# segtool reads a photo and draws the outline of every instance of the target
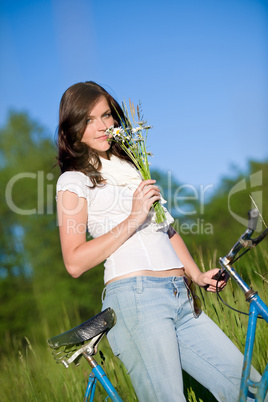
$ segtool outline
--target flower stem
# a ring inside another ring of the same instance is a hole
[[[163,207],[158,200],[153,205],[156,215],[156,223],[162,223],[164,222],[166,218],[165,213]]]

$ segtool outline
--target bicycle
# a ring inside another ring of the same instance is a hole
[[[250,371],[257,321],[257,317],[263,317],[268,324],[268,307],[262,300],[256,291],[250,288],[234,269],[232,265],[239,258],[263,240],[268,233],[268,229],[264,230],[261,235],[254,239],[250,239],[256,227],[259,214],[258,209],[249,210],[249,218],[248,227],[226,256],[219,259],[221,267],[220,271],[213,277],[218,281],[222,278],[228,279],[230,277],[236,281],[246,296],[246,301],[250,303],[249,316],[242,374],[239,398],[239,402],[246,401],[250,386],[255,391],[255,401],[263,401],[268,389],[268,363],[259,382],[254,382],[250,380]],[[77,366],[82,355],[86,359],[92,368],[88,381],[84,401],[88,401],[92,402],[94,398],[97,381],[101,384],[106,391],[109,397],[114,401],[118,402],[122,400],[103,370],[93,357],[97,352],[98,344],[106,333],[112,328],[115,323],[115,313],[110,307],[91,319],[80,325],[48,340],[48,344],[53,350],[54,357],[58,362],[63,363],[67,369],[73,361]],[[238,253],[244,247],[248,249],[239,256],[235,257]]]
[[[257,321],[257,318],[263,318],[268,324],[268,307],[263,301],[255,290],[251,289],[248,285],[235,270],[232,265],[243,255],[262,241],[268,233],[268,229],[265,229],[257,238],[253,239],[251,237],[256,228],[259,215],[259,211],[256,209],[249,210],[248,226],[246,230],[240,237],[238,241],[234,245],[226,256],[219,259],[221,270],[213,278],[219,280],[227,275],[226,280],[230,277],[235,280],[239,287],[244,292],[246,301],[250,303],[248,324],[247,327],[247,332],[241,381],[239,397],[239,402],[246,401],[249,394],[249,388],[252,387],[256,401],[263,401],[267,392],[268,386],[268,363],[266,366],[260,381],[258,382],[254,382],[250,380],[250,370],[254,345]],[[247,248],[244,252],[237,256],[237,255],[242,248]]]

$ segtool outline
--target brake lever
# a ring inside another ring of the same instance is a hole
[[[251,239],[252,245],[252,247],[254,247],[262,241],[266,236],[267,234],[268,236],[268,228],[266,228],[257,238],[253,239]]]
[[[222,267],[217,273],[212,276],[212,279],[218,280],[219,281],[225,279],[229,280],[229,275]],[[209,284],[204,286],[204,289],[207,290],[210,285]]]

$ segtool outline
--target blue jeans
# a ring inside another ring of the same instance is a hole
[[[108,284],[104,291],[103,309],[110,307],[115,311],[117,319],[116,325],[108,332],[108,340],[115,355],[119,357],[128,371],[139,401],[146,402],[165,401],[172,402],[184,401],[182,372],[182,368],[205,387],[220,401],[237,401],[239,391],[243,359],[243,355],[213,321],[202,312],[198,318],[194,317],[191,302],[188,298],[186,288],[182,277],[171,277],[165,278],[138,276],[137,277],[120,280]],[[256,380],[260,379],[258,373],[252,368],[252,377]]]

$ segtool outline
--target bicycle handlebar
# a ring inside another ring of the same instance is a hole
[[[226,268],[231,264],[236,261],[235,258],[238,253],[241,249],[243,247],[253,248],[265,238],[268,233],[268,229],[265,229],[261,234],[261,235],[254,239],[250,239],[257,225],[259,215],[259,211],[256,209],[251,209],[248,213],[248,226],[246,230],[240,237],[238,241],[236,242],[227,255],[219,260],[222,268],[211,278],[218,281],[222,279],[228,280],[230,272],[228,270],[228,277],[226,277]],[[205,285],[205,289],[207,289],[209,285]],[[240,257],[243,255],[241,253]]]
[[[246,247],[253,248],[265,238],[268,233],[268,229],[265,229],[261,234],[261,235],[254,239],[250,239],[257,225],[259,215],[259,211],[256,209],[251,209],[248,213],[248,227],[244,233],[241,236],[225,257],[225,259],[227,259],[229,263],[233,262],[235,257],[242,247]]]

